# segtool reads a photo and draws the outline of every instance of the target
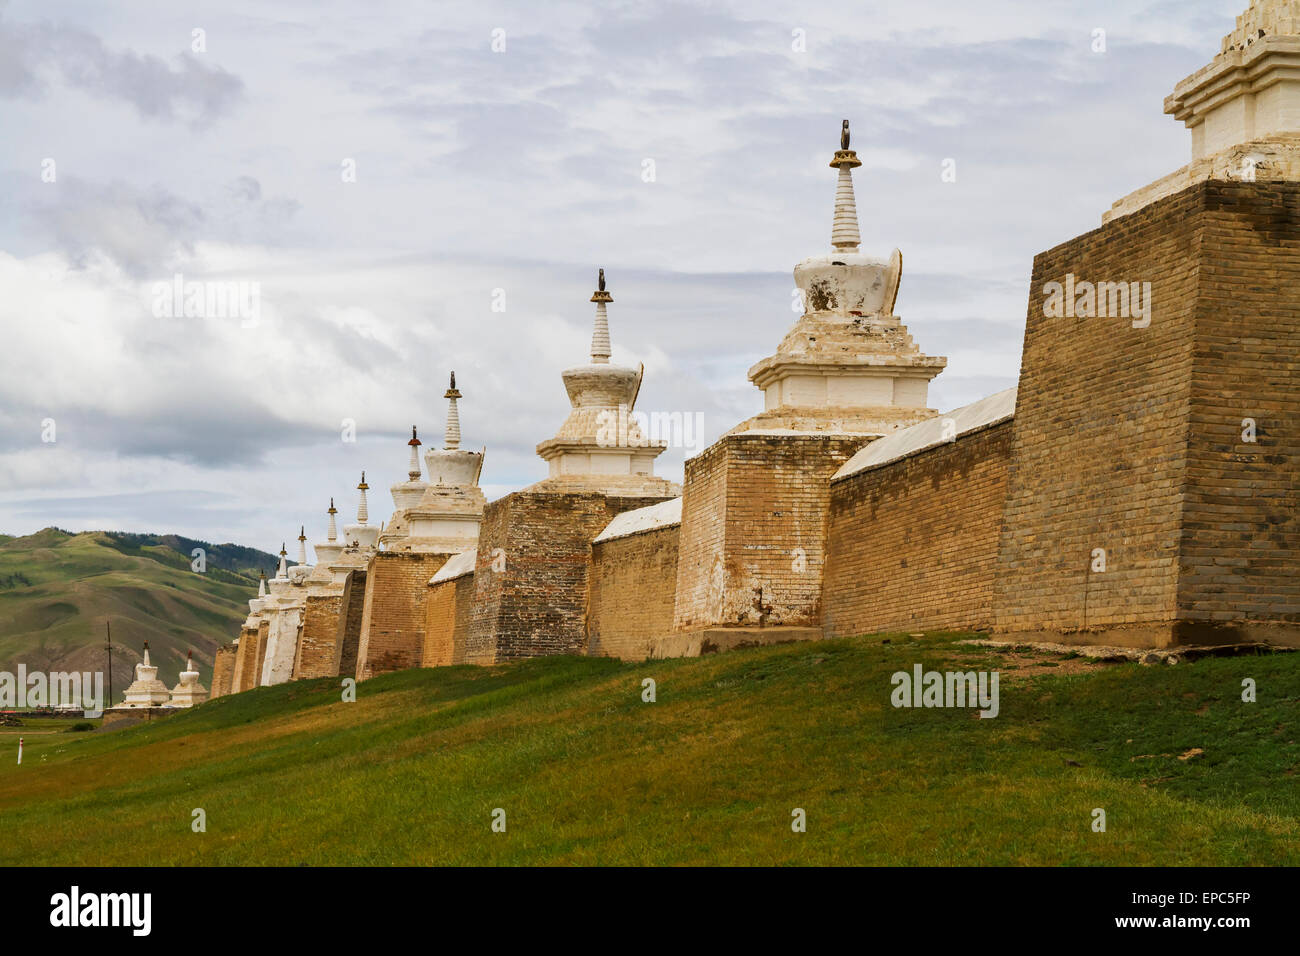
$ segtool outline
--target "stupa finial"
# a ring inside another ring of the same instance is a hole
[[[418,438],[416,426],[412,425],[412,437],[408,444],[410,448],[410,455],[408,467],[408,479],[413,482],[419,480],[421,476],[421,469],[419,461],[419,454],[418,450],[422,443]]]
[[[305,525],[301,525],[300,527],[298,560],[297,561],[298,565],[303,566],[307,566],[306,542]]]
[[[328,541],[332,543],[337,540],[337,533],[336,518],[337,510],[334,503],[334,500],[331,496],[328,512],[328,532],[327,537]]]
[[[596,304],[596,314],[591,347],[591,359],[593,364],[609,364],[611,349],[606,304],[613,301],[612,296],[607,290],[604,271],[602,267],[598,272],[598,288],[592,295],[590,300]]]
[[[357,523],[365,526],[368,522],[368,507],[366,493],[369,487],[365,478],[364,470],[361,474],[361,480],[357,487],[360,492],[357,515]]]
[[[851,169],[862,165],[855,151],[849,148],[850,139],[849,120],[844,119],[841,130],[841,148],[835,153],[830,166],[839,170],[837,183],[832,231],[832,246],[836,252],[857,253],[861,243],[852,180]]]
[[[282,548],[280,554],[280,558],[279,567],[277,573],[277,578],[287,578],[287,549],[285,543],[282,541]]]
[[[444,450],[459,450],[461,435],[458,408],[458,400],[462,397],[462,393],[457,389],[454,370],[450,374],[449,387],[443,396],[449,401],[445,434]]]

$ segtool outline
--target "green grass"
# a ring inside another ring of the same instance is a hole
[[[1300,863],[1300,654],[1208,659],[1173,667],[1124,664],[1077,673],[1028,673],[999,650],[960,646],[949,636],[912,640],[895,636],[788,645],[698,659],[626,664],[606,659],[548,658],[493,668],[460,667],[400,672],[361,683],[356,703],[343,703],[337,680],[298,682],[220,699],[183,714],[119,732],[63,734],[29,739],[22,767],[14,765],[12,742],[0,742],[0,864],[612,864],[1267,865]],[[981,721],[968,710],[895,710],[889,706],[890,675],[917,663],[932,669],[1000,669],[1001,716]],[[1259,703],[1240,702],[1244,677],[1258,682]],[[791,810],[807,810],[807,833],[791,832]],[[506,809],[507,833],[490,831],[493,808]],[[657,703],[641,701],[642,679],[657,681]],[[1108,832],[1092,832],[1092,810],[1106,809]],[[193,809],[206,812],[207,832],[191,832]]]
[[[192,649],[204,683],[208,683],[215,648],[234,639],[247,613],[247,600],[256,594],[257,578],[246,565],[274,568],[274,557],[233,545],[213,545],[173,536],[132,535],[113,532],[70,533],[50,527],[29,537],[0,539],[0,671],[15,672],[20,661],[30,670],[105,671],[108,662],[103,647],[107,622],[111,622],[113,638],[124,652],[114,655],[113,684],[118,697],[133,677],[132,668],[145,641],[150,643],[152,661],[160,667],[159,677],[172,686]],[[205,574],[191,571],[192,547],[204,547],[208,560]]]
[[[99,719],[90,720],[82,716],[70,717],[61,716],[53,717],[34,717],[18,714],[19,718],[22,722],[21,726],[0,726],[0,738],[11,736],[15,738],[54,733],[79,732],[86,728],[95,729],[103,722]]]

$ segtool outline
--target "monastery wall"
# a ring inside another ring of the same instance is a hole
[[[1143,646],[1262,637],[1296,639],[1300,596],[1294,558],[1300,529],[1296,516],[1297,311],[1300,305],[1294,281],[1300,273],[1300,186],[1293,183],[1229,183],[1206,181],[1036,257],[995,600],[997,632]],[[1129,318],[1049,318],[1044,314],[1045,285],[1073,273],[1079,281],[1151,282],[1151,325],[1135,328]],[[1241,440],[1246,418],[1256,418],[1262,438],[1252,445]]]
[[[992,624],[993,589],[1012,437],[1012,420],[1005,420],[962,435],[952,441],[831,482],[829,529],[824,590],[824,631],[829,638],[903,630],[987,630]]]
[[[726,436],[705,452],[686,462],[674,622],[675,631],[742,625],[755,626],[820,627],[821,597],[831,477],[870,437],[862,435],[824,434],[771,435],[739,433]]]
[[[1271,640],[1300,647],[1300,368],[1300,182],[1240,184],[1213,182],[1198,192],[1200,230],[1199,297],[1195,319],[1186,478],[1180,540],[1180,574],[1177,593],[1180,641]],[[1243,441],[1245,419],[1255,421],[1256,442]]]
[[[337,676],[339,624],[343,598],[341,594],[308,595],[305,600],[302,631],[299,642],[294,668],[294,679],[308,679],[331,676]]]
[[[467,661],[489,663],[550,654],[582,654],[586,646],[586,604],[592,541],[616,514],[664,501],[667,497],[623,497],[594,492],[522,492],[516,492],[488,505],[481,525],[475,572],[476,597],[467,640]]]
[[[1047,631],[1047,640],[1086,628],[1112,630],[1106,642],[1163,646],[1176,613],[1179,533],[1186,463],[1183,449],[1188,429],[1193,334],[1202,225],[1199,214],[1201,187],[1159,201],[1035,257],[994,602],[995,629],[1003,635]],[[1149,327],[1137,328],[1125,317],[1047,317],[1047,282],[1065,283],[1069,274],[1079,282],[1150,282],[1153,308]],[[1094,549],[1105,549],[1106,572],[1092,573]]]
[[[425,606],[430,578],[443,566],[450,555],[401,551],[380,551],[373,555],[367,569],[362,620],[355,675],[359,681],[381,674],[421,665],[425,636]]]
[[[341,676],[355,677],[357,670],[357,662],[364,608],[367,572],[358,568],[348,573],[340,603],[340,613],[337,627],[335,657],[337,664],[336,673]]]
[[[265,660],[261,674],[261,685],[269,686],[291,680],[301,631],[302,616],[301,607],[290,606],[275,609],[268,613],[269,621],[268,636],[264,653]]]
[[[237,693],[257,685],[250,680],[256,662],[257,650],[257,630],[253,628],[241,628],[240,639],[236,649],[236,655],[232,680],[232,693]]]
[[[676,589],[680,523],[593,543],[587,618],[587,653],[594,656],[605,656],[638,661],[656,656],[661,642],[671,633]]]
[[[269,622],[263,618],[258,624],[256,635],[245,662],[245,669],[242,676],[242,689],[251,689],[261,686],[261,681],[269,632]]]
[[[421,666],[429,667],[468,663],[467,645],[475,595],[475,573],[471,570],[460,576],[431,585],[426,602],[426,627]]]
[[[218,648],[215,655],[209,700],[232,693],[233,682],[237,650],[236,646],[233,642]]]

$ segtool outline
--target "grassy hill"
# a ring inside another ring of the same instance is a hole
[[[216,647],[235,638],[257,584],[257,568],[273,571],[277,557],[234,545],[215,545],[180,537],[101,532],[72,534],[52,527],[30,536],[0,538],[0,670],[13,672],[21,661],[31,670],[105,670],[105,621],[111,621],[114,644],[113,685],[118,697],[130,681],[144,641],[149,640],[152,660],[160,665],[160,677],[170,685],[175,682],[187,654],[192,648],[206,684]],[[190,570],[194,547],[206,550],[206,573]]]
[[[14,736],[26,728],[0,728],[0,864],[1009,864],[1300,864],[1300,654],[1211,659],[1171,666],[1099,665],[1068,656],[1023,654],[961,645],[948,635],[914,640],[898,635],[762,648],[699,659],[626,664],[606,659],[549,658],[490,668],[460,667],[405,671],[361,683],[356,703],[341,702],[338,679],[291,683],[212,701],[186,713],[125,731],[28,736],[23,765],[14,762]],[[919,663],[931,669],[999,670],[1002,713],[989,721],[959,709],[897,710],[889,706],[890,675]],[[1258,682],[1258,704],[1240,701],[1245,676]],[[807,833],[791,830],[793,808],[807,811]],[[1094,807],[1107,811],[1107,832],[1092,832]],[[493,809],[506,810],[506,833],[490,830]],[[206,833],[190,830],[195,808],[206,811]],[[657,682],[657,702],[641,700],[646,677]]]

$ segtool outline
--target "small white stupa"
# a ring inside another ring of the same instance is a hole
[[[359,494],[359,498],[356,523],[344,526],[344,535],[347,549],[375,549],[382,528],[369,524],[367,494],[368,486],[364,470],[361,475],[361,480],[357,487]]]
[[[167,704],[170,698],[170,692],[164,683],[157,678],[158,667],[150,663],[149,646],[147,640],[143,647],[143,660],[135,666],[135,681],[126,689],[123,702],[118,708],[147,708],[161,706]]]
[[[407,480],[393,485],[390,489],[395,506],[395,510],[379,538],[380,546],[387,550],[410,550],[408,542],[410,535],[408,511],[421,500],[429,484],[422,479],[419,451],[422,443],[418,437],[417,428],[413,424],[411,439],[407,442],[409,453]]]
[[[326,548],[326,557],[322,557],[318,546],[318,567],[324,567],[329,571],[333,585],[342,586],[352,571],[365,569],[376,550],[381,528],[370,524],[368,520],[368,505],[366,493],[369,487],[363,471],[358,487],[359,495],[356,523],[344,526],[342,542],[335,540],[334,533],[334,512],[330,511],[330,538]]]
[[[461,437],[458,402],[463,396],[457,387],[454,370],[444,396],[448,403],[444,443],[441,449],[431,448],[423,455],[429,480],[420,498],[407,512],[408,537],[402,546],[413,551],[429,553],[459,553],[475,547],[486,502],[485,495],[478,486],[486,450],[475,451],[460,449]]]
[[[191,650],[188,656],[186,669],[180,673],[178,685],[171,690],[170,705],[174,707],[190,707],[208,700],[209,692],[199,681],[199,673],[193,662]]]
[[[765,411],[736,427],[732,432],[833,433],[881,436],[936,415],[928,406],[928,384],[944,369],[947,359],[923,354],[894,310],[902,275],[902,254],[896,248],[887,260],[863,254],[851,171],[862,164],[850,146],[849,122],[842,121],[840,146],[829,164],[837,173],[830,253],[808,257],[796,265],[793,273],[805,310],[773,353],[749,369],[749,380],[764,393]]]
[[[312,572],[306,583],[311,587],[333,583],[333,576],[330,568],[344,548],[338,537],[336,518],[337,511],[332,497],[327,511],[328,523],[326,540],[313,545],[316,561]]]
[[[596,492],[619,495],[668,496],[680,493],[680,486],[654,475],[654,460],[667,448],[667,442],[646,437],[633,413],[644,375],[644,365],[633,368],[612,364],[607,305],[614,300],[606,288],[604,270],[599,269],[597,290],[590,296],[596,310],[589,364],[568,368],[561,374],[572,409],[554,437],[537,445],[537,453],[549,466],[548,478],[529,487],[527,491]]]

